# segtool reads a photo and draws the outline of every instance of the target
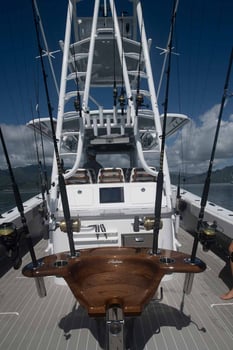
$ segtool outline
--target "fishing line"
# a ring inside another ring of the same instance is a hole
[[[41,124],[39,107],[39,103],[37,103],[36,108],[39,128],[40,141],[43,165],[40,159],[38,143],[36,127],[34,117],[33,118],[33,127],[35,142],[36,147],[37,161],[39,169],[40,178],[41,190],[43,200],[45,200],[45,191],[47,194],[49,193],[48,186],[47,170],[45,158],[44,146],[44,142],[43,137]]]
[[[160,78],[157,91],[157,99],[159,99],[160,92],[162,84],[165,68],[166,67],[167,57],[169,54],[169,44],[171,37],[172,33],[171,32],[172,29],[174,32],[174,27],[173,30],[170,26],[170,30],[167,45],[165,49],[162,49],[162,54],[164,53],[165,55],[162,67]],[[174,5],[174,13],[176,13],[178,8],[179,2],[179,0],[176,0],[176,3]],[[173,26],[175,26],[175,22],[174,21]],[[160,49],[162,48],[156,47]]]
[[[118,94],[116,80],[116,47],[115,30],[114,21],[113,19],[115,14],[115,5],[113,8],[112,22],[113,21],[113,74],[114,78],[113,87],[113,100],[115,108],[117,104],[117,98]]]
[[[38,146],[37,137],[35,129],[35,121],[33,116],[33,133],[34,137],[35,147],[37,162],[39,165],[40,161],[39,152]]]
[[[26,218],[24,214],[24,208],[23,204],[19,190],[17,183],[16,183],[14,175],[10,161],[8,152],[6,146],[2,131],[0,126],[0,137],[4,153],[8,168],[9,174],[11,179],[12,187],[14,194],[16,205],[18,210],[20,214],[21,220],[23,227],[26,239],[27,239],[28,246],[30,253],[33,265],[35,268],[38,264],[37,260],[36,258],[32,240],[31,235],[30,237],[28,227],[27,225]]]
[[[27,220],[24,211],[24,207],[19,190],[18,184],[16,183],[9,156],[6,146],[2,131],[0,126],[0,137],[7,165],[10,177],[15,200],[18,211],[19,212],[23,230],[27,244],[30,254],[32,262],[32,267],[34,268],[38,267],[39,263],[36,257],[32,238],[27,224]],[[35,281],[38,293],[40,297],[46,297],[46,291],[44,281],[44,279],[40,277],[35,277]],[[18,248],[17,256],[15,261],[14,268],[17,269],[20,267],[22,260],[20,256],[19,245]],[[21,234],[19,234],[19,241],[21,238]],[[17,248],[17,243],[20,243],[16,241],[15,243]]]
[[[70,48],[72,59],[73,57],[72,67],[73,65],[73,70],[75,74],[76,91],[77,93],[76,99],[74,102],[74,106],[76,111],[80,113],[80,117],[82,117],[81,98],[80,93],[79,82],[78,73],[78,69],[76,60],[75,41],[74,34],[72,30],[71,32],[71,40],[73,43]],[[70,13],[70,21],[72,21],[72,13]]]
[[[44,146],[44,142],[42,132],[40,116],[39,117],[39,127],[40,131],[41,147],[42,154],[43,166],[43,170],[42,170],[44,175],[45,187],[45,191],[46,191],[48,195],[49,193],[48,184],[47,169],[45,155]]]
[[[39,168],[40,176],[40,180],[42,192],[42,196],[43,196],[43,192],[49,194],[49,189],[48,180],[47,169],[45,153],[43,133],[41,123],[40,109],[39,86],[39,77],[38,79],[39,72],[37,68],[37,76],[34,80],[35,99],[38,124],[35,124],[33,109],[31,106],[31,111],[33,122],[34,139],[35,141],[37,156],[37,161]],[[40,142],[41,156],[40,156],[39,152],[39,148],[38,146],[39,142],[37,137],[37,133],[39,133],[40,137]],[[43,157],[42,158],[42,162],[41,162],[40,157]],[[38,130],[39,128],[39,131],[35,131]]]
[[[194,239],[192,251],[191,256],[191,262],[194,262],[195,260],[197,249],[198,243],[200,236],[200,232],[203,225],[204,214],[207,201],[209,193],[211,177],[213,164],[215,156],[215,154],[221,123],[223,111],[226,99],[228,96],[227,94],[232,65],[233,59],[233,47],[232,47],[229,64],[228,66],[226,78],[224,86],[224,89],[221,102],[219,114],[216,128],[214,140],[210,158],[209,162],[209,166],[206,177],[204,185],[201,199],[200,210],[198,218],[197,227],[197,232]]]
[[[180,71],[180,60],[178,59],[174,62],[176,62],[176,76],[177,84],[175,89],[173,90],[177,91],[178,109],[178,110],[180,114],[182,110],[181,105],[181,91],[180,84],[181,86],[180,76],[181,78]],[[174,39],[175,43],[174,48],[175,46],[177,54],[173,52],[174,55],[179,56],[179,47],[176,35],[176,21],[174,24]],[[178,4],[177,7],[178,9]]]
[[[139,107],[141,107],[144,101],[143,94],[140,94],[140,90],[141,74],[141,66],[142,48],[142,34],[141,36],[143,25],[143,21],[141,21],[140,38],[139,56],[138,63],[138,67],[137,84],[136,102],[136,116],[138,116],[138,111]]]
[[[73,44],[73,48],[71,49],[72,55],[74,62],[75,77],[76,89],[77,97],[76,95],[76,100],[74,101],[74,105],[76,112],[79,112],[79,116],[82,117],[82,114],[81,99],[79,85],[78,71],[77,64],[75,57],[76,56],[75,49],[75,44]]]
[[[188,142],[185,140],[184,142],[184,129],[182,129],[180,133],[180,151],[181,157],[180,155],[181,161],[181,168],[180,170],[182,178],[183,179],[185,178],[187,171],[186,167],[186,163],[184,159],[184,147],[185,149],[184,143]]]
[[[60,50],[55,51],[51,52],[49,50],[43,26],[42,21],[37,4],[37,0],[33,0],[34,7],[38,20],[38,24],[40,28],[40,32],[42,36],[45,49],[44,51],[46,56],[47,56],[53,80],[58,97],[59,95],[59,89],[55,73],[51,57],[53,57],[52,54],[52,53],[56,53],[60,51]]]
[[[39,31],[37,17],[35,9],[33,5],[33,0],[32,4],[35,24],[37,39],[38,48],[39,52],[44,84],[46,95],[47,104],[51,126],[53,143],[56,160],[58,173],[58,181],[63,210],[65,220],[67,229],[67,233],[70,249],[70,253],[72,257],[75,256],[75,249],[73,237],[72,223],[71,219],[68,199],[65,182],[63,174],[63,169],[58,148],[52,112],[52,108],[50,100],[47,82],[47,76],[45,70],[43,59],[42,50],[40,43]]]
[[[162,197],[163,191],[163,179],[164,181],[163,166],[165,149],[166,129],[167,114],[168,106],[168,101],[170,82],[170,74],[171,62],[172,46],[174,27],[175,20],[176,14],[176,3],[178,2],[174,1],[173,9],[172,13],[171,24],[170,38],[168,46],[168,55],[167,76],[165,92],[164,111],[164,116],[161,140],[160,161],[160,165],[158,174],[157,179],[156,195],[155,204],[155,216],[153,232],[153,249],[152,254],[158,254],[158,239],[160,226],[161,214]]]
[[[121,110],[121,115],[123,116],[124,114],[125,100],[126,102],[125,97],[124,80],[123,69],[123,63],[124,53],[123,42],[124,24],[124,14],[126,14],[123,10],[122,13],[121,18],[122,24],[121,41],[122,45],[121,62],[121,92],[118,100],[120,104]]]
[[[26,128],[26,117],[28,114],[28,104],[24,101],[28,101],[28,97],[30,96],[31,92],[29,85],[30,78],[31,76],[29,70],[30,65],[27,62],[26,52],[28,55],[28,49],[26,40],[27,38],[27,34],[24,29],[24,26],[26,26],[28,32],[28,24],[23,24],[22,26],[22,16],[24,16],[24,11],[21,6],[21,11],[15,13],[17,16],[14,21],[14,25],[12,27],[12,22],[9,17],[8,25],[10,26],[9,34],[10,32],[12,37],[11,44],[11,57],[12,63],[10,63],[12,73],[14,77],[14,82],[15,90],[12,95],[12,86],[10,87],[4,86],[11,101],[10,106],[13,110],[14,119],[14,123],[20,128],[16,133],[21,134],[20,143],[19,139],[15,148],[16,152],[15,153],[20,160],[18,165],[20,166],[24,165],[29,159],[32,160],[34,156],[32,148],[28,148],[28,142],[32,142],[31,134],[25,132]],[[15,37],[15,28],[20,27],[21,24],[22,28],[16,42]],[[23,75],[24,79],[20,79],[21,75]],[[22,130],[24,134],[22,138]],[[16,137],[13,142],[17,140]]]

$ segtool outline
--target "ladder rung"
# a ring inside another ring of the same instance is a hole
[[[145,73],[141,71],[140,73],[137,71],[128,71],[128,73],[129,75],[138,76],[139,73],[140,75],[140,77],[143,78],[148,78],[147,74],[145,74]]]
[[[69,99],[77,96],[77,91],[71,91],[65,94],[65,100],[68,101]],[[82,95],[83,95],[83,91],[79,91],[79,94]]]
[[[78,77],[78,78],[82,77],[86,75],[86,72],[74,72],[70,73],[69,75],[67,75],[66,79],[69,80],[75,79],[74,80]]]
[[[70,63],[74,63],[74,61],[76,61],[87,58],[88,57],[88,53],[75,53],[74,55],[70,56],[69,60],[67,61]]]

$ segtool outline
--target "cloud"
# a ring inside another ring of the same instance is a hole
[[[183,129],[169,144],[168,149],[168,158],[171,169],[179,171],[182,167],[186,167],[185,171],[189,173],[199,173],[204,172],[208,169],[209,161],[211,156],[218,118],[220,109],[220,105],[215,105],[198,118],[196,122],[192,120]],[[233,159],[233,116],[231,113],[227,119],[222,119],[215,152],[214,163],[214,168],[222,168],[228,165],[232,165]]]
[[[21,167],[38,163],[37,160],[37,154],[34,134],[32,130],[27,127],[23,125],[6,125],[2,124],[1,126],[2,132],[6,146],[12,168],[17,167]],[[46,161],[47,165],[51,165],[52,159],[53,154],[51,145],[48,141],[44,140],[43,144]],[[7,168],[7,165],[5,155],[4,155],[2,146],[0,143],[0,159],[1,169]],[[40,160],[42,161],[42,149],[40,140],[37,135],[38,141],[38,151]]]
[[[220,106],[216,105],[199,117],[196,121],[192,120],[180,131],[173,136],[167,139],[166,146],[170,171],[179,171],[187,173],[201,173],[207,171],[211,154]],[[12,167],[24,166],[33,164],[37,164],[37,158],[34,134],[32,130],[23,125],[1,125],[2,130],[9,155]],[[222,119],[214,162],[214,169],[221,168],[233,164],[233,115],[229,109],[228,114],[224,113],[224,119]],[[114,157],[103,155],[97,158],[105,167],[118,165],[124,167],[128,167],[129,160],[127,156],[121,155],[116,159],[115,154]],[[53,156],[53,148],[51,143],[45,139],[43,143],[46,162],[46,165],[51,165]],[[155,154],[147,155],[148,164],[154,166],[159,163],[159,153],[155,161]],[[6,168],[7,166],[4,154],[0,144],[0,168]],[[37,136],[40,159],[42,162],[40,137]]]

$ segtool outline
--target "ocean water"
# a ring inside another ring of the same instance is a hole
[[[5,212],[11,209],[16,206],[14,196],[13,191],[8,190],[6,191],[0,191],[0,214]],[[39,191],[38,189],[32,189],[30,190],[26,190],[20,191],[21,198],[23,202],[27,200],[40,192]]]
[[[233,211],[233,184],[225,183],[219,184],[213,183],[210,187],[210,192],[208,198],[208,200],[223,207]],[[15,206],[15,202],[14,197],[12,191],[0,191],[0,214],[11,209],[11,208]],[[181,187],[197,195],[201,196],[203,188],[203,185],[197,184],[187,184]],[[25,190],[21,192],[21,196],[23,201],[28,199],[35,195],[40,191],[35,189],[34,190],[26,191]]]
[[[233,211],[233,183],[213,183],[210,185],[210,189],[208,197],[208,201],[212,202],[222,207]],[[188,191],[200,196],[202,195],[203,187],[203,183],[202,185],[198,184],[187,184],[182,187]]]

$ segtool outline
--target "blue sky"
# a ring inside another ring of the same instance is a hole
[[[233,0],[180,0],[177,14],[174,43],[175,49],[179,56],[173,54],[169,104],[168,108],[170,112],[176,112],[187,114],[192,120],[179,137],[173,137],[168,143],[171,167],[175,169],[182,163],[191,171],[205,171],[210,151],[223,89],[230,54],[233,43]],[[43,85],[41,77],[40,62],[35,58],[38,54],[35,31],[32,13],[31,0],[18,1],[14,0],[10,2],[2,2],[0,14],[1,45],[0,50],[0,87],[1,95],[0,124],[3,124],[4,132],[11,156],[16,165],[33,162],[33,147],[28,147],[29,139],[23,125],[32,118],[37,116],[36,111],[36,105],[39,101],[41,117],[47,115],[47,109],[43,92]],[[148,38],[152,38],[151,58],[154,72],[155,86],[157,87],[163,61],[163,57],[155,46],[163,47],[166,45],[169,31],[171,10],[173,5],[173,0],[143,0],[142,4],[144,11],[144,17]],[[66,15],[67,0],[38,0],[38,3],[49,47],[51,51],[59,49],[58,40],[63,39]],[[220,167],[233,164],[233,99],[229,99],[227,106],[224,110],[223,125],[217,150],[215,166]],[[56,115],[57,97],[53,86],[50,82],[50,92],[55,117]],[[127,9],[127,0],[121,0],[117,2],[120,11]],[[54,61],[56,69],[60,66],[61,54],[57,53]],[[82,10],[87,13],[91,0],[82,3]],[[161,114],[164,95],[162,89],[159,100]],[[233,92],[233,73],[232,71],[229,90]]]

